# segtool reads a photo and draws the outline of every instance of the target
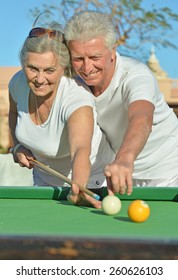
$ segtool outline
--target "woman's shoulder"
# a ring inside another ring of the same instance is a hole
[[[11,88],[15,88],[19,85],[21,85],[25,84],[26,86],[26,78],[25,74],[23,70],[19,70],[21,71],[16,72],[11,79],[9,83],[9,88],[11,91]]]
[[[87,92],[91,93],[91,90],[90,89],[80,77],[76,76],[72,77],[74,78],[65,77],[65,75],[62,79],[64,83],[65,83],[70,87],[76,89],[80,89]]]
[[[79,79],[74,79],[63,77],[62,77],[59,88],[60,97],[61,95],[60,102],[61,106],[63,106],[63,112],[67,112],[67,114],[68,118],[71,114],[71,113],[80,108],[84,106],[89,106],[94,107],[94,100],[93,96],[88,88],[89,87],[85,88],[85,84]]]
[[[23,70],[21,70],[14,74],[14,75],[11,79],[8,86],[9,90],[10,93],[14,100],[15,101],[17,102],[18,98],[20,100],[22,96],[27,96],[23,94],[26,93],[30,90],[29,89],[26,78],[25,74]]]

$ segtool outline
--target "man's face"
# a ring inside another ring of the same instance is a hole
[[[88,86],[92,86],[101,88],[102,92],[106,89],[110,82],[112,78],[114,72],[115,64],[115,48],[110,51],[105,45],[103,37],[98,37],[93,39],[86,42],[78,41],[73,40],[69,42],[69,49],[71,53],[72,65],[76,72],[84,81]]]

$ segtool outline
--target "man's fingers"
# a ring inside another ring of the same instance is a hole
[[[110,168],[107,164],[106,167],[104,169],[104,175],[107,177],[111,177],[111,173]]]
[[[114,195],[114,192],[110,189],[108,187],[108,195]]]

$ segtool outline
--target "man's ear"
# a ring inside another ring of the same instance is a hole
[[[116,52],[117,44],[115,44],[112,49],[111,52],[112,61],[114,58],[115,60]]]

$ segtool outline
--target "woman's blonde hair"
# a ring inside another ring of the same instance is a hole
[[[57,34],[55,37],[51,38],[48,33],[43,34],[45,35],[33,37],[28,36],[25,41],[19,54],[20,60],[22,67],[24,67],[26,63],[28,54],[30,52],[41,54],[49,51],[53,52],[58,59],[59,60],[59,64],[64,68],[64,75],[70,77],[72,76],[71,66],[70,59],[70,55],[67,46],[66,46],[63,33],[59,30],[61,30],[61,25],[56,23],[52,23],[48,29],[57,31],[56,34]]]

